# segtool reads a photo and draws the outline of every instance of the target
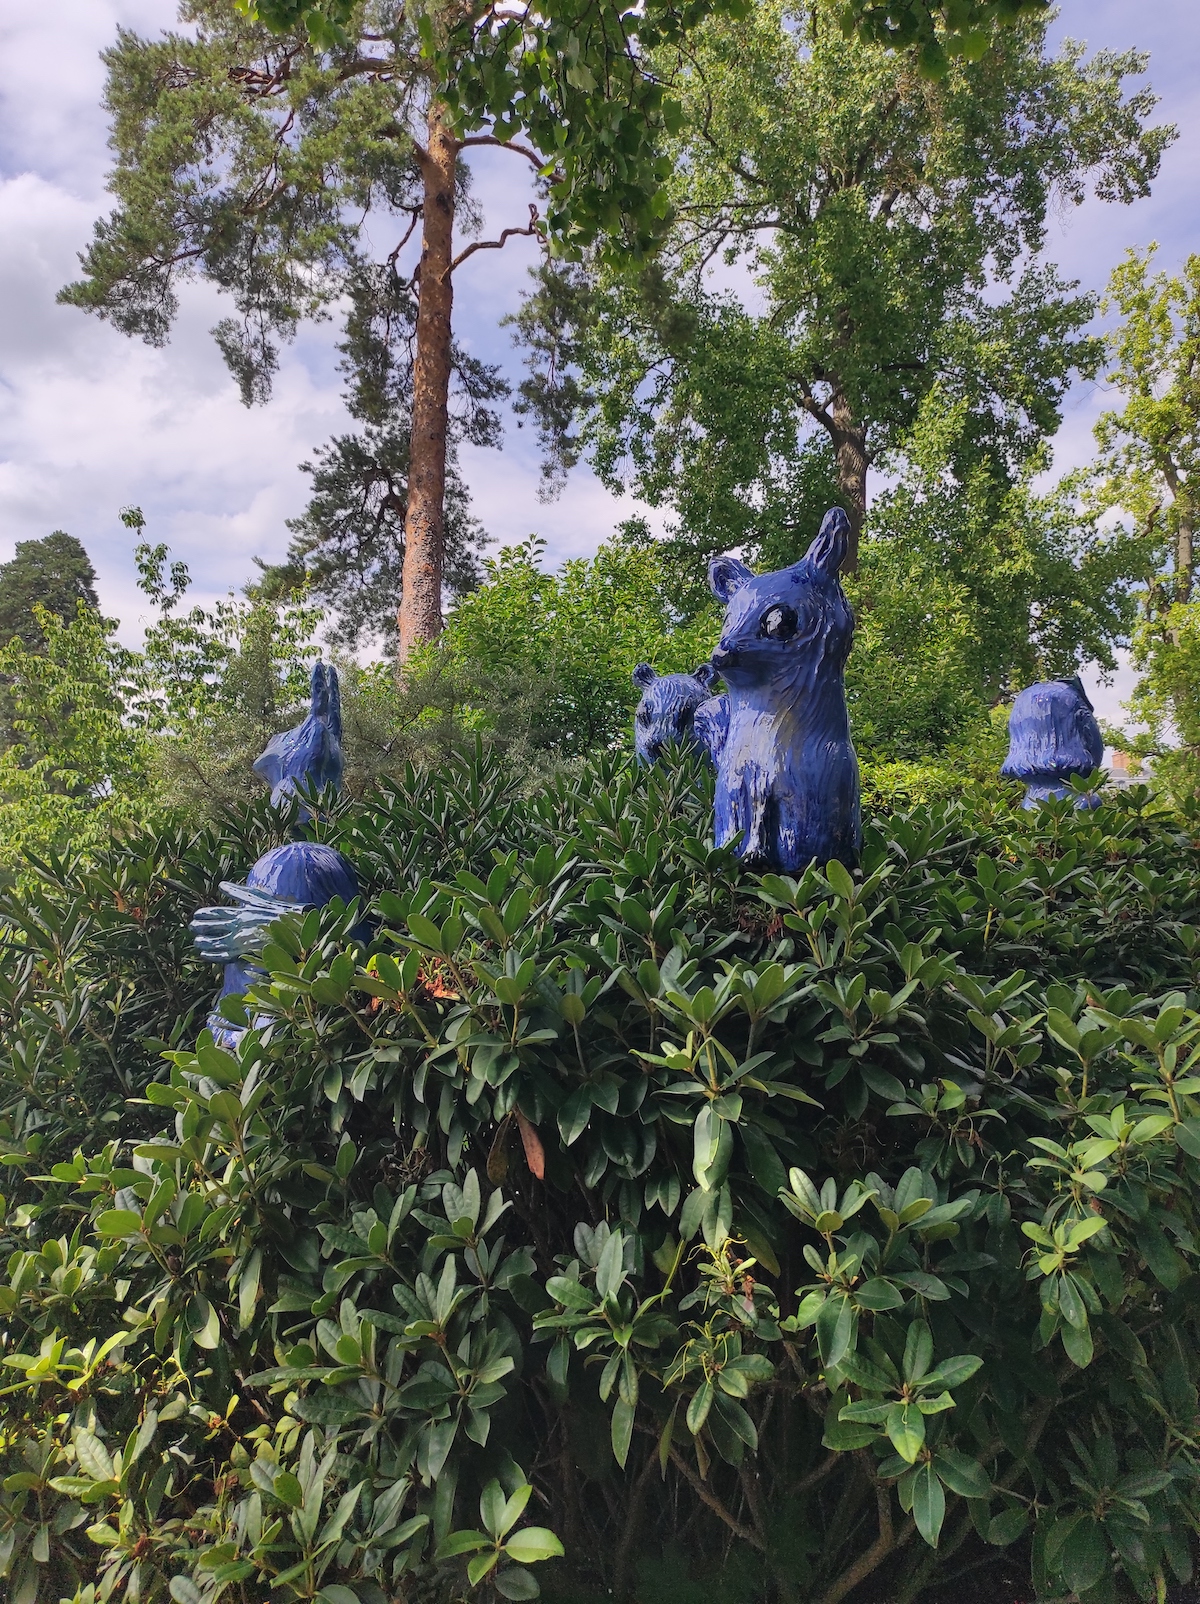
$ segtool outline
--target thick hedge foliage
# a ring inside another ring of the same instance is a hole
[[[145,833],[87,861],[45,861],[31,890],[5,894],[0,1132],[7,1182],[0,1305],[0,1583],[11,1600],[364,1603],[535,1595],[582,1598],[705,1598],[813,1603],[917,1594],[989,1558],[1023,1556],[1041,1598],[1154,1599],[1189,1570],[1200,1501],[1200,1283],[1196,1184],[1200,1177],[1200,841],[1140,790],[1089,813],[941,803],[867,821],[862,868],[758,879],[708,845],[709,781],[689,762],[643,774],[610,759],[524,797],[498,760],[481,753],[330,809],[312,829],[350,854],[372,893],[373,939],[350,941],[359,910],[335,907],[274,925],[237,1057],[197,1035],[217,979],[189,953],[187,918],[295,824],[263,803],[202,834]]]

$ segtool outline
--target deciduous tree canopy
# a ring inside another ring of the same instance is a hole
[[[1128,85],[1146,66],[1136,52],[1085,57],[1080,45],[1047,52],[1044,23],[1033,17],[995,33],[980,60],[958,59],[937,82],[921,77],[908,57],[844,39],[823,6],[763,0],[746,20],[711,19],[692,36],[680,85],[685,122],[672,147],[671,228],[661,257],[636,274],[618,274],[600,265],[544,277],[518,321],[536,361],[523,398],[570,456],[586,447],[604,477],[678,509],[684,529],[727,539],[738,503],[760,509],[788,483],[807,434],[818,430],[835,452],[839,486],[857,536],[866,510],[868,470],[898,450],[933,390],[971,410],[959,448],[973,457],[984,451],[1009,478],[1057,423],[1057,404],[1073,372],[1096,370],[1103,348],[1083,331],[1095,308],[1042,259],[1048,208],[1081,201],[1091,186],[1102,198],[1126,202],[1146,193],[1172,129],[1150,126],[1153,93]],[[563,416],[562,359],[576,363],[575,416]],[[709,270],[722,263],[740,272],[735,291]]]
[[[1181,797],[1200,792],[1200,605],[1195,596],[1195,531],[1200,502],[1200,256],[1189,255],[1179,274],[1152,271],[1155,247],[1142,254],[1132,250],[1112,274],[1105,308],[1121,315],[1108,340],[1113,365],[1107,378],[1125,404],[1104,413],[1094,429],[1099,450],[1091,474],[1091,499],[1098,514],[1118,509],[1128,516],[1151,553],[1133,657],[1144,673],[1130,706],[1146,730],[1130,744],[1157,755],[1157,770]]]

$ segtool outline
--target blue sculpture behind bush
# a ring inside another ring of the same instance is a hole
[[[261,952],[269,924],[288,912],[322,906],[337,898],[348,904],[361,894],[356,872],[343,855],[324,844],[300,840],[279,845],[260,857],[250,870],[245,886],[223,881],[220,889],[238,905],[198,909],[190,925],[200,957],[225,965],[223,988],[207,1023],[218,1045],[232,1048],[244,1032],[220,1015],[220,999],[230,994],[243,995],[260,969],[250,960]],[[276,804],[302,787],[340,787],[343,770],[340,703],[337,671],[319,662],[312,671],[310,714],[298,727],[274,737],[252,767],[272,787],[271,800]],[[301,819],[311,818],[308,808],[301,809]]]
[[[249,872],[245,885],[222,881],[221,890],[239,905],[235,907],[211,907],[199,909],[190,923],[198,954],[208,961],[225,965],[223,987],[206,1022],[219,1046],[234,1047],[243,1030],[224,1019],[219,1010],[221,998],[231,994],[243,995],[262,970],[251,960],[261,953],[270,923],[288,913],[326,904],[338,897],[347,905],[360,895],[358,878],[345,856],[322,843],[299,841],[276,846],[258,859]]]
[[[298,785],[340,788],[343,773],[342,726],[338,677],[336,668],[317,662],[312,671],[310,713],[296,728],[275,736],[254,763],[254,771],[271,786],[271,801],[276,804],[297,790]],[[302,817],[308,817],[307,810],[302,810]]]
[[[698,706],[712,698],[712,687],[718,675],[710,663],[701,664],[693,673],[657,675],[649,663],[640,663],[632,671],[632,680],[643,692],[635,716],[635,747],[638,760],[645,765],[657,761],[669,743],[683,743],[692,741],[694,716]]]
[[[696,709],[693,722],[694,739],[708,755],[714,766],[719,766],[729,729],[729,699],[727,695],[717,695],[709,698]]]
[[[1018,693],[1009,716],[1010,747],[1000,774],[1024,781],[1028,789],[1022,806],[1030,810],[1043,800],[1072,796],[1071,778],[1089,775],[1100,766],[1105,745],[1091,704],[1078,677],[1034,684]],[[1101,799],[1093,793],[1080,797],[1076,806],[1095,807]]]
[[[727,732],[718,754],[715,800],[717,846],[743,838],[739,854],[747,863],[778,871],[794,871],[812,860],[856,863],[861,841],[858,763],[851,740],[844,691],[844,668],[852,643],[855,618],[837,577],[848,548],[849,523],[841,509],[830,510],[803,560],[782,571],[758,576],[737,559],[723,555],[709,563],[709,586],[726,607],[720,640],[711,660],[728,685]],[[705,719],[719,738],[721,719],[717,710]]]

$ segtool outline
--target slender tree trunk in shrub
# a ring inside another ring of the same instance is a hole
[[[444,545],[444,521],[453,290],[452,275],[456,167],[459,147],[446,122],[444,107],[435,99],[428,114],[428,144],[418,154],[424,182],[422,252],[419,273],[419,292],[402,596],[399,612],[399,656],[402,663],[416,645],[435,639],[442,629],[441,599]]]
[[[1194,528],[1190,505],[1185,505],[1185,509],[1181,512],[1176,537],[1175,565],[1177,578],[1177,600],[1190,601],[1192,593],[1194,580]]]
[[[850,524],[850,540],[843,570],[851,572],[857,568],[859,547],[866,509],[866,481],[869,458],[866,442],[866,428],[855,423],[846,396],[839,390],[833,397],[829,433],[834,448],[840,486],[846,498],[846,509]]]

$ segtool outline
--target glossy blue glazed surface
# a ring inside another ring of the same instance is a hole
[[[712,689],[717,676],[711,664],[702,664],[692,673],[658,675],[648,663],[640,663],[632,672],[633,681],[643,692],[634,720],[636,754],[640,763],[649,764],[657,761],[669,743],[688,743],[694,738],[693,722],[696,709],[712,696]]]
[[[1089,698],[1078,678],[1040,682],[1019,692],[1009,715],[1010,748],[1000,774],[1026,782],[1027,791],[1023,806],[1029,810],[1045,799],[1072,796],[1071,778],[1089,775],[1100,766],[1105,745]],[[1087,807],[1099,806],[1099,797],[1092,793],[1080,798],[1077,805]]]
[[[318,661],[312,672],[309,715],[297,726],[274,737],[253,765],[254,771],[271,786],[271,801],[277,804],[300,786],[340,787],[344,768],[339,683],[336,669]],[[306,809],[301,817],[309,817]]]
[[[349,861],[338,851],[322,843],[298,841],[286,843],[270,850],[255,863],[247,877],[247,887],[285,901],[308,906],[322,906],[337,897],[348,903],[361,894],[357,876]]]
[[[696,709],[693,722],[694,739],[707,753],[714,766],[718,766],[728,736],[729,724],[729,699],[727,695],[711,696]]]
[[[728,727],[718,760],[715,799],[715,840],[720,846],[742,838],[740,855],[749,865],[790,873],[814,860],[856,864],[861,843],[858,763],[851,740],[844,691],[844,668],[853,642],[854,616],[837,576],[848,549],[849,525],[842,509],[831,509],[803,560],[782,571],[758,576],[736,558],[720,556],[709,565],[709,586],[726,607],[719,644],[711,660],[727,685]]]

